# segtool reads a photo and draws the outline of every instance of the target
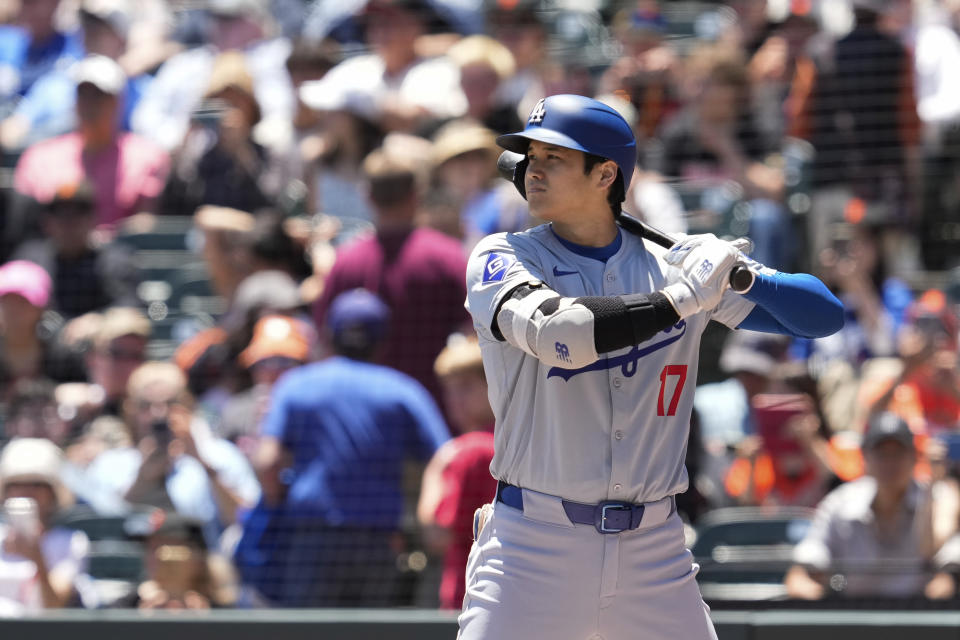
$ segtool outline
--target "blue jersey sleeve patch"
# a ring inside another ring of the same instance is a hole
[[[484,269],[484,273],[482,283],[486,284],[494,282],[500,282],[503,278],[510,266],[516,262],[516,258],[513,255],[494,252],[489,254]]]

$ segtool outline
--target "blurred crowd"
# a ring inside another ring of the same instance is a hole
[[[797,537],[782,587],[790,597],[857,596],[955,598],[960,574],[960,262],[960,75],[960,6],[952,0],[731,0],[727,3],[529,0],[7,0],[0,10],[0,617],[65,606],[167,608],[363,606],[460,606],[475,509],[492,498],[493,422],[479,350],[464,306],[466,257],[480,237],[531,226],[523,198],[496,171],[496,135],[519,130],[539,98],[563,92],[594,96],[620,111],[636,132],[640,158],[624,208],[664,231],[752,237],[754,258],[771,267],[817,274],[845,302],[846,325],[828,339],[794,340],[747,332],[709,332],[705,342],[687,460],[692,485],[677,503],[692,532],[719,508],[808,508],[809,529]]]

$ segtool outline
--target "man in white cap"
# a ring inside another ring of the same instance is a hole
[[[58,447],[46,439],[34,438],[18,438],[8,443],[0,455],[0,489],[6,524],[0,526],[0,613],[27,613],[70,605],[77,596],[77,577],[85,571],[89,541],[84,533],[51,526],[56,511],[72,502],[72,497],[61,482],[62,454]]]
[[[43,203],[51,201],[61,185],[79,183],[85,177],[93,185],[98,225],[111,227],[124,218],[135,213],[152,210],[157,197],[163,189],[169,167],[169,159],[165,151],[147,139],[131,133],[121,132],[118,124],[127,78],[118,64],[105,56],[89,56],[74,66],[71,73],[76,84],[76,128],[73,132],[41,142],[27,149],[17,164],[13,185],[17,192]]]

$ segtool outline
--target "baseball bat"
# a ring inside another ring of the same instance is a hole
[[[665,248],[671,248],[677,241],[664,232],[622,211],[617,218],[617,223],[629,232],[651,241]],[[504,151],[498,159],[497,166],[501,177],[510,181],[524,194],[524,188],[522,184],[518,184],[518,178],[515,173],[516,165],[525,158],[522,154],[509,151]],[[733,290],[739,293],[747,292],[754,284],[755,274],[743,265],[737,265],[730,272],[730,285]]]

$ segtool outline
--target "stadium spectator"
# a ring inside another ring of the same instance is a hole
[[[122,605],[145,610],[161,609],[190,610],[202,610],[233,606],[236,595],[233,583],[233,571],[223,558],[210,553],[204,534],[204,522],[160,509],[130,516],[125,527],[132,538],[144,541],[145,579],[138,586],[132,597]]]
[[[55,526],[54,520],[58,510],[70,506],[74,498],[61,482],[62,454],[58,447],[48,440],[37,438],[19,438],[8,443],[0,454],[0,493],[6,513],[6,522],[0,525],[0,611],[4,616],[34,614],[46,609],[62,608],[80,603],[78,587],[86,570],[89,541],[84,533]]]
[[[540,12],[538,0],[520,0],[516,2],[490,2],[486,13],[487,33],[495,40],[503,44],[513,56],[516,72],[498,87],[494,101],[495,105],[506,105],[514,108],[520,121],[524,122],[527,116],[540,98],[546,95],[544,74],[550,58],[548,54],[548,25]]]
[[[816,74],[816,65],[811,54],[821,45],[822,38],[817,35],[818,26],[811,5],[801,2],[791,2],[788,13],[781,22],[760,24],[747,51],[750,56],[748,66],[753,96],[753,104],[758,128],[770,139],[783,140],[787,132],[801,115],[802,103],[798,97],[807,91]]]
[[[46,377],[58,382],[82,381],[87,378],[80,354],[58,341],[54,327],[43,318],[51,297],[52,282],[46,271],[37,264],[25,261],[13,261],[0,266],[0,372],[0,390],[9,391],[15,381],[40,377]]]
[[[683,203],[678,192],[667,181],[665,177],[654,171],[650,171],[638,165],[627,190],[625,202],[628,211],[654,227],[670,234],[687,233],[688,225]],[[613,108],[621,114],[635,132],[643,125],[639,111],[622,94],[603,94],[596,97],[599,101]],[[634,133],[640,140],[639,133]]]
[[[253,83],[253,91],[262,113],[262,122],[258,128],[265,131],[262,137],[256,135],[258,141],[267,144],[269,129],[276,127],[286,131],[295,110],[292,86],[285,65],[291,46],[285,38],[271,36],[271,27],[263,10],[265,4],[254,0],[204,0],[200,5],[210,17],[209,43],[180,53],[167,60],[159,69],[154,80],[144,93],[132,119],[134,131],[152,139],[170,152],[182,144],[204,94],[210,85],[215,61],[219,54],[230,51],[242,52]]]
[[[515,74],[516,68],[512,53],[503,45],[487,35],[473,35],[462,39],[449,48],[446,54],[459,71],[460,86],[466,100],[466,109],[464,116],[482,124],[499,135],[512,132],[523,127],[514,105],[496,101],[500,86],[510,81]]]
[[[889,273],[881,246],[881,230],[875,226],[864,223],[855,225],[842,224],[831,227],[831,242],[818,255],[818,274],[844,303],[846,318],[843,330],[828,338],[813,340],[798,339],[792,350],[795,356],[806,359],[814,358],[823,369],[833,361],[845,362],[858,370],[866,359],[889,356],[895,352],[897,334],[903,323],[906,310],[913,296],[905,282]]]
[[[321,80],[304,84],[301,89],[301,99],[312,109],[331,111],[346,109],[380,125],[383,130],[419,133],[436,122],[463,115],[466,109],[466,101],[460,89],[457,70],[447,58],[422,58],[417,51],[416,42],[427,31],[427,18],[433,13],[426,0],[369,0],[361,10],[367,44],[372,52],[345,60],[332,69]]]
[[[292,317],[304,314],[298,286],[288,273],[273,268],[250,274],[239,284],[230,300],[227,312],[221,316],[217,326],[201,332],[182,344],[175,353],[174,360],[188,376],[191,391],[200,401],[205,411],[215,415],[222,414],[224,404],[230,396],[249,388],[253,383],[248,369],[239,362],[239,357],[252,340],[256,323],[264,316],[278,314]]]
[[[243,578],[276,605],[291,607],[316,606],[387,606],[398,602],[397,556],[404,503],[404,462],[414,460],[424,464],[450,436],[435,403],[421,385],[402,373],[370,362],[388,332],[390,313],[386,305],[370,292],[360,289],[338,295],[330,306],[325,325],[336,356],[288,372],[274,388],[256,461],[264,491],[264,499],[249,519],[236,557]]]
[[[115,307],[107,310],[99,319],[98,326],[92,338],[92,344],[86,356],[86,363],[91,384],[97,387],[94,394],[103,399],[96,413],[119,417],[123,415],[123,405],[126,398],[129,379],[133,372],[146,361],[148,344],[152,328],[148,318],[138,309],[127,307]]]
[[[34,90],[44,83],[40,80],[48,74],[83,57],[83,45],[77,33],[63,33],[56,28],[55,17],[61,0],[34,0],[19,3],[18,26],[0,24],[0,87],[0,148],[18,148],[31,128],[43,124],[35,120],[31,107],[42,106],[43,92]]]
[[[652,148],[647,167],[671,179],[679,179],[706,193],[702,199],[705,204],[724,196],[727,181],[735,181],[743,190],[743,197],[749,204],[749,235],[756,245],[751,256],[764,264],[783,269],[791,266],[795,246],[787,214],[781,203],[784,184],[782,170],[766,164],[766,158],[780,150],[762,137],[756,127],[749,109],[749,86],[746,66],[738,56],[713,47],[708,47],[692,55],[687,64],[688,80],[698,85],[692,101],[665,124],[659,136],[659,146]],[[707,67],[700,77],[693,69],[701,64]],[[732,204],[724,201],[722,206],[713,205],[719,215],[723,207]]]
[[[754,397],[771,389],[777,365],[785,361],[789,341],[774,335],[741,330],[728,335],[719,359],[719,367],[729,377],[723,381],[698,386],[694,398],[694,405],[700,417],[702,437],[707,450],[714,455],[722,455],[725,448],[734,446],[745,437],[757,432],[751,409],[751,402]]]
[[[76,104],[77,126],[74,132],[37,143],[26,150],[17,164],[14,176],[14,190],[41,203],[51,202],[60,187],[66,184],[77,184],[86,178],[93,186],[97,225],[111,229],[123,219],[135,213],[153,211],[169,170],[169,160],[165,152],[147,139],[119,130],[120,97],[126,84],[126,76],[117,63],[103,56],[89,56],[76,65],[71,72],[76,83]]]
[[[64,452],[68,464],[64,472],[64,482],[71,487],[84,482],[83,471],[103,452],[112,449],[130,447],[132,442],[125,424],[120,418],[108,415],[102,415],[94,418],[84,425],[74,439],[65,447]],[[74,398],[67,398],[58,403],[58,407],[70,407],[77,403]],[[59,395],[63,395],[62,389],[58,388]]]
[[[3,431],[0,435],[0,442],[19,438],[40,438],[49,440],[58,446],[64,446],[68,432],[68,426],[58,413],[58,407],[55,397],[56,386],[52,381],[40,378],[19,380],[9,391],[10,397],[3,423]]]
[[[271,165],[267,150],[253,140],[253,130],[261,118],[261,110],[244,55],[238,51],[227,51],[213,59],[209,79],[199,111],[195,114],[183,143],[174,154],[173,168],[161,199],[160,212],[165,215],[191,215],[202,205],[212,205],[252,212],[271,205],[280,188],[275,184],[271,185]]]
[[[494,132],[467,119],[448,122],[436,132],[433,147],[434,178],[432,188],[425,196],[421,214],[428,220],[427,225],[461,240],[467,254],[481,237],[501,231],[514,232],[530,227],[531,220],[526,204],[512,183],[495,178],[494,172],[499,150],[494,144]]]
[[[382,139],[382,133],[377,125],[348,108],[326,111],[313,109],[305,102],[301,88],[320,79],[340,60],[341,53],[338,44],[328,40],[314,46],[303,41],[296,45],[286,63],[295,89],[297,109],[293,121],[292,143],[283,167],[288,173],[288,180],[302,180],[307,189],[305,205],[307,212],[322,212],[329,215],[354,217],[364,220],[372,219],[372,212],[364,194],[360,178],[360,167],[363,157],[379,145]]]
[[[468,317],[464,308],[466,261],[462,248],[457,241],[433,230],[413,227],[420,200],[417,163],[422,163],[422,158],[404,158],[387,145],[368,156],[364,162],[364,171],[369,181],[369,196],[376,209],[376,233],[362,236],[340,249],[321,296],[314,308],[314,318],[318,327],[323,327],[332,301],[338,294],[362,286],[382,297],[391,312],[391,330],[384,343],[380,362],[411,376],[426,387],[435,398],[439,398],[439,389],[433,370],[433,362],[449,335],[468,327]]]
[[[150,33],[151,27],[144,28],[143,24],[153,19],[167,18],[163,7],[157,7],[155,2],[138,2],[133,12],[134,3],[129,0],[82,0],[79,15],[85,50],[88,55],[102,55],[117,61],[129,77],[123,95],[121,127],[127,131],[131,130],[133,113],[153,78],[152,72],[170,52],[170,47],[162,46],[162,27],[153,24],[152,29],[161,33]]]
[[[433,140],[431,164],[433,168],[433,188],[448,194],[451,200],[451,207],[457,212],[456,223],[459,233],[449,234],[457,238],[476,237],[481,233],[480,226],[491,224],[485,220],[478,220],[497,212],[497,187],[503,186],[503,181],[492,182],[496,177],[496,163],[498,154],[494,132],[470,120],[455,120],[446,124],[437,131]]]
[[[52,278],[53,288],[49,308],[68,320],[112,306],[138,306],[140,302],[136,290],[141,278],[132,251],[117,243],[100,244],[95,240],[94,231],[97,217],[95,197],[91,184],[84,182],[60,185],[51,200],[43,205],[41,222],[44,238],[26,241],[14,254],[13,259],[30,261],[43,267]]]
[[[872,417],[863,441],[863,449],[867,475],[834,489],[819,505],[811,527],[794,552],[794,564],[785,578],[788,595],[795,598],[820,599],[833,592],[848,597],[918,597],[941,580],[930,569],[930,563],[937,549],[933,548],[931,493],[929,489],[913,479],[913,471],[916,454],[913,433],[902,419],[892,413],[882,413]]]
[[[854,28],[816,59],[817,70],[805,94],[797,94],[796,99],[801,106],[788,134],[811,142],[817,151],[813,166],[814,200],[807,226],[814,252],[828,246],[830,223],[853,217],[893,224],[884,235],[897,237],[896,226],[907,222],[915,212],[911,198],[916,195],[914,181],[918,177],[917,155],[920,132],[914,88],[912,57],[895,36],[885,32],[883,14],[893,8],[892,4],[870,0],[857,0],[853,5],[855,20]],[[905,251],[892,255],[902,261],[909,256]]]
[[[47,138],[68,132],[73,126],[76,95],[69,64],[59,64],[43,75],[19,103],[13,116],[0,127],[3,144],[8,147],[20,148]],[[144,72],[149,68],[142,63],[135,65],[126,64],[127,42],[133,21],[127,0],[83,0],[80,4],[78,14],[80,29],[78,36],[86,55],[101,55],[119,62],[130,78],[120,96],[123,130],[129,130],[131,113],[152,76]],[[145,47],[135,47],[141,57]]]
[[[600,82],[601,89],[604,93],[617,94],[626,98],[638,112],[639,120],[634,127],[638,140],[642,142],[653,136],[659,129],[665,118],[677,108],[678,97],[670,75],[676,74],[677,58],[675,51],[664,41],[668,26],[655,0],[647,2],[637,2],[636,6],[621,10],[612,18],[611,31],[623,48],[625,54],[613,61],[609,68],[605,70]]]
[[[947,303],[944,294],[937,290],[928,290],[906,309],[904,325],[898,335],[898,354],[902,365],[898,374],[889,379],[874,379],[870,385],[862,384],[860,394],[872,413],[889,410],[904,418],[916,433],[934,435],[947,431],[955,431],[960,423],[960,377],[958,373],[958,318]]]
[[[439,602],[442,609],[456,609],[461,607],[465,591],[464,578],[468,556],[473,540],[474,512],[492,498],[496,490],[496,482],[488,470],[494,454],[493,437],[494,416],[487,397],[487,387],[479,346],[475,340],[458,336],[437,357],[435,369],[443,390],[444,404],[450,417],[451,426],[459,434],[438,449],[424,471],[417,513],[425,543],[434,554],[443,556],[443,570],[439,592]]]
[[[289,275],[298,283],[311,273],[311,267],[306,257],[306,247],[292,235],[292,227],[284,213],[274,208],[267,208],[256,211],[254,226],[248,238],[249,249],[252,257],[252,266],[255,273],[267,271],[277,271]]]
[[[953,71],[960,62],[960,35],[957,31],[957,9],[951,5],[944,3],[939,5],[924,19],[917,20],[915,47],[913,53],[916,77],[917,113],[923,126],[922,210],[918,226],[921,232],[923,266],[927,269],[944,269],[953,266],[956,253],[956,240],[949,231],[960,214],[957,204],[957,179],[960,156],[960,102],[956,98],[960,89],[960,82]]]
[[[203,235],[202,254],[213,291],[227,301],[228,305],[233,299],[239,284],[253,271],[250,264],[252,257],[249,252],[247,237],[254,229],[255,219],[253,215],[247,212],[225,207],[205,206],[197,210],[194,216],[194,223]]]
[[[258,320],[253,331],[253,337],[246,349],[238,355],[240,364],[249,370],[253,385],[248,389],[230,397],[224,405],[220,419],[214,426],[217,434],[237,445],[248,457],[252,457],[259,439],[261,425],[268,409],[271,391],[281,375],[287,371],[304,364],[309,360],[313,349],[313,330],[301,320],[279,315],[268,315]]]
[[[813,399],[806,395],[794,393],[759,394],[751,398],[751,416],[756,424],[755,435],[742,439],[736,446],[737,457],[727,472],[724,480],[727,493],[741,505],[752,506],[760,505],[815,506],[836,482],[834,467],[835,460],[831,457],[829,435],[815,409]]]
[[[865,422],[867,409],[876,397],[881,394],[887,382],[899,372],[894,359],[898,350],[898,336],[904,323],[906,310],[914,295],[906,283],[890,273],[880,244],[882,232],[873,225],[863,223],[855,225],[841,224],[832,227],[830,244],[816,256],[819,266],[814,270],[844,304],[845,320],[843,328],[833,336],[825,339],[796,339],[791,346],[791,357],[808,364],[808,370],[818,379],[824,415],[831,430],[860,429]],[[880,383],[882,390],[874,389]]]
[[[366,222],[374,218],[373,210],[366,196],[361,166],[364,158],[382,143],[383,131],[380,124],[367,118],[357,104],[350,102],[337,106],[329,106],[317,101],[309,88],[311,83],[305,82],[299,91],[300,99],[315,120],[312,129],[299,132],[299,150],[303,166],[303,177],[308,188],[312,210],[341,218],[351,218]]]
[[[167,509],[203,521],[206,538],[211,545],[215,544],[224,528],[236,522],[238,510],[251,506],[259,499],[259,487],[249,463],[234,445],[213,435],[205,421],[193,412],[193,400],[187,390],[185,375],[171,362],[147,362],[131,373],[124,410],[128,426],[134,439],[134,447],[106,451],[96,458],[87,469],[86,476],[89,495],[82,496],[96,509],[106,512],[125,510],[125,505],[149,505]]]
[[[297,306],[300,299],[290,300],[290,288],[282,279],[296,283],[293,278],[301,279],[310,272],[302,251],[287,232],[282,215],[272,209],[260,210],[256,215],[229,207],[203,206],[195,213],[194,222],[203,235],[202,254],[214,293],[224,298],[229,309],[233,310],[239,305],[244,313],[253,306],[241,298],[251,295],[251,301],[266,294],[266,301],[273,300],[272,308],[278,309]],[[255,280],[248,283],[248,292],[241,295],[240,286],[251,277],[262,272],[273,272],[272,283],[278,287],[274,290]]]

